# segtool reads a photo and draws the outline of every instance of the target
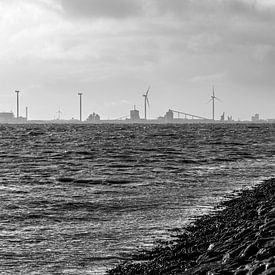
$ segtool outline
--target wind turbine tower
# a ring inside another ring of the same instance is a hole
[[[144,95],[143,93],[144,101],[144,117],[146,121],[147,119],[147,104],[149,108],[150,107],[149,104],[148,95],[150,88],[150,86],[147,90],[147,91]]]
[[[82,97],[83,93],[78,93],[78,94],[80,98],[80,122],[82,122]]]
[[[19,95],[20,91],[17,90],[17,91],[14,92],[17,94],[17,120],[19,117]]]
[[[220,99],[215,96],[214,86],[213,85],[212,91],[213,93],[211,97],[210,101],[212,101],[212,120],[215,121],[215,100],[219,100],[220,102]]]
[[[26,120],[28,120],[28,108],[27,106],[25,110],[26,112]]]

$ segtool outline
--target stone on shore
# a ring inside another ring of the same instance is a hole
[[[175,241],[160,245],[149,251],[144,251],[137,255],[133,255],[132,260],[122,263],[107,273],[111,275],[125,274],[129,275],[134,274],[203,274],[207,275],[216,274],[230,274],[235,275],[248,274],[255,275],[260,274],[264,275],[275,274],[275,178],[264,181],[264,182],[251,190],[246,190],[242,192],[236,197],[220,204],[223,210],[201,217],[185,228]]]

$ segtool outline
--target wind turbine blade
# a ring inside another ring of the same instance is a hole
[[[221,102],[223,101],[218,98],[216,96],[215,99],[216,99]]]
[[[146,97],[146,101],[149,108],[150,108],[150,106],[149,102],[148,97]]]
[[[207,103],[206,101],[206,104],[210,103],[212,101],[212,97]]]
[[[150,86],[149,86],[146,93],[146,95],[147,97],[150,90]]]

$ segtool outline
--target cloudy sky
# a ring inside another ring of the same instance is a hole
[[[275,118],[275,0],[0,0],[0,111],[16,111],[16,96],[13,90],[20,90],[20,107],[22,116],[27,105],[30,111],[30,119],[51,119],[57,116],[57,111],[61,109],[63,119],[79,118],[79,101],[78,92],[83,92],[83,114],[85,118],[92,112],[98,112],[102,118],[117,118],[127,115],[134,104],[144,116],[142,95],[150,84],[151,88],[149,96],[150,101],[149,118],[155,118],[163,114],[170,108],[202,116],[211,117],[211,104],[207,103],[211,95],[212,85],[215,85],[216,94],[223,102],[217,102],[217,119],[223,111],[237,119],[249,119],[253,113],[260,113],[262,118]]]

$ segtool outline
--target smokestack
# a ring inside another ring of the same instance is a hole
[[[19,92],[21,91],[15,91],[15,92],[17,95],[17,120],[19,117]]]
[[[82,122],[82,97],[83,93],[78,93],[78,94],[80,97],[80,122]]]

